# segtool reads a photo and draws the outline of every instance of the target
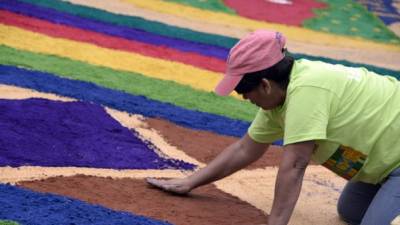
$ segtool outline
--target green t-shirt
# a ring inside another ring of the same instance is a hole
[[[316,61],[302,60],[295,61],[292,71],[285,101],[283,106],[268,111],[260,109],[250,127],[248,131],[249,136],[254,140],[261,143],[270,143],[283,138],[285,145],[305,141],[314,140],[317,146],[312,156],[314,161],[323,165],[345,178],[374,184],[382,181],[392,171],[400,166],[400,82],[392,77],[378,75],[363,68],[353,68],[340,65],[334,65]]]

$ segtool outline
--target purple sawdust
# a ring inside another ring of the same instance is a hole
[[[162,158],[153,150],[154,146],[139,139],[136,132],[122,126],[109,115],[105,111],[103,107],[85,102],[64,102],[33,98],[25,100],[0,100],[0,166],[10,166],[15,167],[24,165],[41,166],[68,166],[125,169],[164,169],[168,168],[185,169],[193,169],[193,165],[181,161]]]

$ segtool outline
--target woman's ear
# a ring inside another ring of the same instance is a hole
[[[261,84],[263,88],[267,94],[270,94],[272,90],[270,81],[264,78],[261,80]]]

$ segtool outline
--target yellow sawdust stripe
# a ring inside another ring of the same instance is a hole
[[[220,73],[210,71],[197,68],[193,66],[171,61],[163,60],[145,56],[139,54],[104,48],[91,44],[85,43],[59,38],[50,37],[45,35],[24,30],[16,27],[0,24],[0,43],[14,48],[33,52],[60,56],[76,60],[95,65],[107,67],[117,70],[132,72],[137,73],[154,78],[173,81],[183,85],[187,85],[195,89],[209,92],[213,91],[215,86],[222,77]],[[239,95],[235,95],[237,98],[241,99]]]
[[[35,180],[46,179],[51,177],[62,176],[67,176],[84,175],[102,177],[123,178],[127,178],[142,179],[148,177],[184,177],[185,175],[181,171],[168,169],[169,170],[127,170],[105,169],[92,168],[76,167],[51,167],[29,166],[23,166],[21,167],[0,167],[0,183],[9,183],[14,184],[23,181],[30,181]]]
[[[139,0],[120,0],[122,1],[130,3],[142,8],[182,17],[189,20],[195,20],[238,28],[246,29],[249,31],[253,31],[259,29],[273,29],[282,32],[290,40],[300,41],[308,43],[313,43],[323,45],[329,45],[340,46],[348,48],[375,49],[383,49],[381,50],[400,52],[400,45],[392,44],[379,43],[355,37],[348,37],[324,33],[303,28],[259,21],[219,12],[214,12],[174,3],[158,0],[149,0],[145,1]]]
[[[171,158],[178,159],[194,164],[200,167],[206,166],[205,164],[200,162],[186,154],[186,153],[176,147],[171,145],[154,129],[150,129],[148,125],[144,120],[144,118],[140,115],[134,115],[124,112],[109,108],[106,108],[107,113],[110,115],[116,120],[123,126],[135,130],[139,134],[139,138],[145,141],[149,141],[161,151],[163,155],[166,155]]]

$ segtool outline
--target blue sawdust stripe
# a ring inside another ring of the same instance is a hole
[[[208,113],[190,110],[170,104],[148,99],[147,97],[128,94],[124,92],[101,87],[92,83],[61,78],[49,73],[45,73],[37,71],[28,70],[11,66],[0,65],[0,83],[32,89],[43,92],[53,93],[58,95],[70,97],[85,101],[92,102],[119,110],[131,113],[143,115],[147,117],[158,117],[175,123],[179,125],[193,129],[209,131],[219,134],[239,137],[246,133],[249,122],[232,119],[226,117]]]

